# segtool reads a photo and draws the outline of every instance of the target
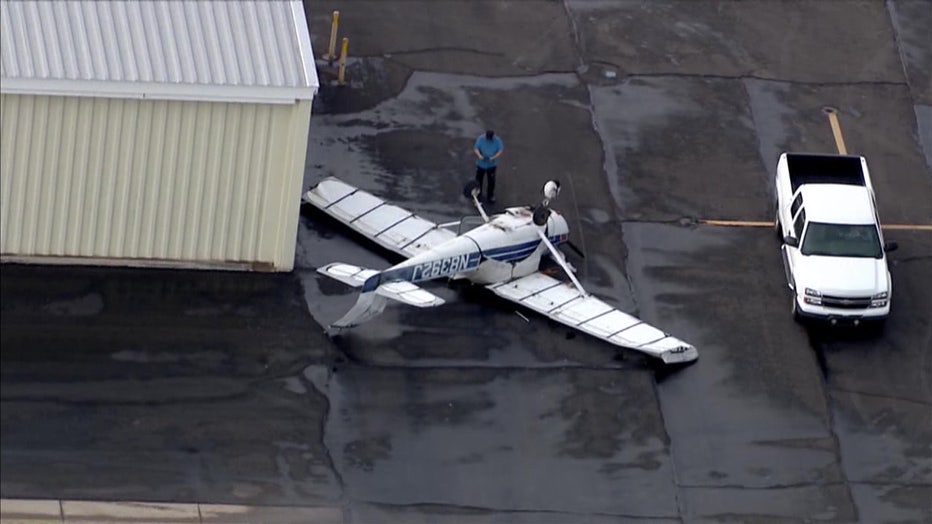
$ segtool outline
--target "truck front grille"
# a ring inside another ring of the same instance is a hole
[[[825,307],[844,309],[863,309],[868,308],[871,302],[871,297],[846,297],[824,296],[822,298],[822,305]]]

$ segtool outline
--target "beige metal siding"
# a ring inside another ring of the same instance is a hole
[[[37,96],[4,94],[0,96],[2,131],[0,138],[0,214],[0,250],[5,257],[80,257],[90,264],[113,258],[127,263],[166,262],[170,265],[244,265],[261,269],[291,270],[311,101],[287,105],[273,105]]]

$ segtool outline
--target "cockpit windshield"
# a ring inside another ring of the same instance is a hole
[[[832,224],[812,222],[807,227],[801,247],[801,253],[805,255],[837,256],[848,257],[882,258],[883,251],[876,225],[870,224],[862,225]]]

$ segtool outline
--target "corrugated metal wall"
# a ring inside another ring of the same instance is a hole
[[[37,96],[0,94],[0,214],[0,251],[5,256],[83,257],[90,264],[104,257],[128,262],[167,261],[169,265],[242,264],[258,269],[292,270],[310,105],[310,100],[290,105],[272,105]]]

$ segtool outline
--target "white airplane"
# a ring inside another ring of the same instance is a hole
[[[609,305],[587,292],[575,276],[575,270],[556,247],[568,242],[568,226],[565,218],[548,206],[559,193],[559,181],[550,180],[544,185],[544,201],[537,207],[509,207],[502,213],[488,216],[478,199],[478,189],[472,181],[463,193],[472,200],[483,220],[480,225],[458,234],[449,228],[467,226],[468,220],[436,224],[333,177],[327,177],[304,193],[304,201],[383,247],[406,258],[403,262],[380,271],[342,263],[332,263],[320,268],[318,272],[362,290],[356,304],[331,327],[348,328],[366,321],[382,312],[389,299],[422,308],[440,306],[445,301],[414,283],[442,278],[465,279],[486,287],[497,295],[571,327],[618,346],[643,352],[668,364],[692,362],[699,357],[695,347]],[[540,272],[541,258],[546,255],[557,262],[571,280],[567,283]]]

